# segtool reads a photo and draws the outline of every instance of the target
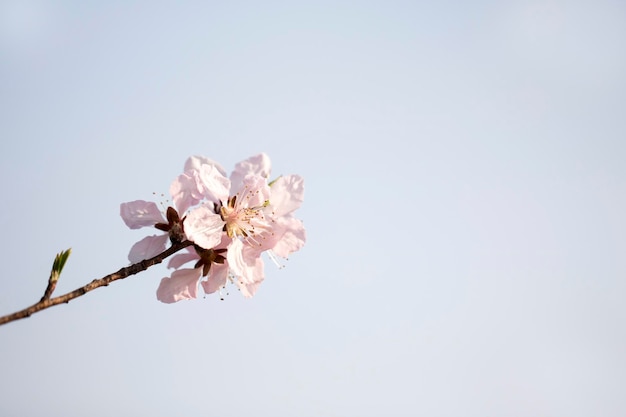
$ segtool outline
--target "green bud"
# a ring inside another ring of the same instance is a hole
[[[55,256],[52,268],[51,275],[51,280],[57,280],[71,252],[71,247],[70,249],[63,251]]]

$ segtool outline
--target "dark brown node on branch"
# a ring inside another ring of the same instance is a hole
[[[223,264],[226,259],[222,254],[226,252],[227,249],[206,249],[202,248],[197,245],[193,245],[200,258],[195,264],[194,268],[202,267],[202,276],[206,276],[209,274],[212,263]]]
[[[168,223],[159,223],[155,224],[155,228],[164,232],[168,232],[171,243],[174,244],[183,242],[185,239],[183,223],[185,218],[181,219],[178,213],[172,206],[168,207],[166,212],[166,216]]]

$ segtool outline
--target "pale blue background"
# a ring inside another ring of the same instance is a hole
[[[28,306],[41,298],[54,254],[70,246],[74,249],[58,288],[59,295],[124,266],[130,246],[149,232],[127,230],[119,216],[119,202],[161,198],[189,155],[203,153],[227,167],[262,150],[272,157],[275,174],[299,173],[306,178],[306,200],[299,214],[308,228],[308,244],[279,270],[267,262],[267,278],[256,297],[247,301],[233,289],[223,302],[217,296],[165,306],[156,300],[154,291],[167,270],[162,266],[0,329],[0,415],[5,416],[478,416],[625,416],[626,408],[626,6],[620,1],[272,2],[202,2],[179,4],[112,2],[0,1],[0,166],[4,199],[0,212],[3,269],[0,278],[0,315]]]

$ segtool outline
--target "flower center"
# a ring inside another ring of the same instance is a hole
[[[240,203],[236,195],[229,198],[226,205],[220,207],[220,214],[225,224],[224,229],[230,238],[241,236],[247,241],[260,245],[262,244],[256,240],[254,236],[268,229],[269,223],[264,214],[264,209],[268,202],[265,203],[261,206],[257,206],[251,207],[247,205],[247,201]]]

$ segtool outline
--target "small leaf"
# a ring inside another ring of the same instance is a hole
[[[56,274],[57,280],[71,252],[71,247],[70,249],[63,251],[55,256],[51,273],[51,276]]]

